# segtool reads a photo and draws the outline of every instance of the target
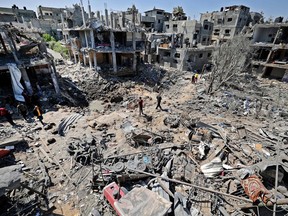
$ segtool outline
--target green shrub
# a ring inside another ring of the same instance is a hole
[[[43,38],[45,42],[48,42],[49,46],[49,48],[55,51],[60,53],[64,58],[68,58],[68,49],[66,47],[62,46],[60,42],[55,39],[54,37],[49,34],[46,33],[42,35]]]
[[[46,33],[42,35],[43,38],[45,42],[56,41],[56,39],[52,36],[49,34]]]
[[[50,48],[52,49],[57,52],[58,52],[65,58],[69,57],[68,56],[68,49],[62,45],[61,44],[60,42],[56,42],[53,47],[54,48]]]
[[[58,42],[52,41],[47,44],[49,44],[49,48],[53,50],[54,50],[55,44]]]

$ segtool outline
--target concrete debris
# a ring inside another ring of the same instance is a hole
[[[63,121],[59,124],[58,129],[58,134],[62,136],[65,136],[65,134],[69,129],[70,126],[82,117],[82,115],[80,114],[74,114],[70,116],[62,120]]]
[[[14,166],[9,166],[1,168],[0,169],[0,197],[4,195],[7,192],[5,191],[10,191],[12,190],[20,187],[21,175],[21,165],[12,165]]]
[[[114,204],[116,209],[120,214],[121,215],[131,215],[131,216],[135,215],[135,216],[139,214],[139,212],[143,212],[145,216],[146,215],[158,215],[165,216],[169,209],[170,209],[171,203],[155,193],[144,187],[135,187],[135,188],[125,195]]]
[[[0,212],[6,215],[183,215],[269,215],[274,204],[277,213],[287,214],[288,137],[287,108],[288,91],[287,84],[258,77],[247,71],[236,75],[210,94],[206,90],[216,65],[195,64],[196,56],[188,53],[199,51],[195,40],[190,42],[180,34],[169,33],[164,36],[152,33],[145,42],[141,26],[130,21],[137,9],[133,6],[126,14],[112,13],[109,21],[108,11],[102,16],[88,19],[82,27],[62,28],[71,60],[62,60],[55,65],[53,57],[42,50],[45,43],[23,39],[26,34],[9,25],[0,28],[1,44],[10,47],[9,56],[17,64],[13,70],[8,70],[7,64],[0,72],[0,104],[1,110],[0,115]],[[11,88],[17,81],[10,81],[15,69],[23,82],[23,91]],[[43,110],[43,124],[34,118],[32,111],[35,104]],[[28,108],[25,120],[16,108],[20,102]],[[143,61],[156,61],[154,54],[159,56],[159,61],[169,68],[150,64]],[[140,96],[143,101],[143,114],[139,115],[138,104]],[[193,72],[180,70],[189,66],[200,68]],[[157,95],[161,95],[161,109],[157,109]],[[184,40],[189,51],[186,55],[181,46]],[[179,55],[187,59],[186,63],[179,61]],[[166,51],[182,49],[172,54]],[[212,50],[202,48],[207,54]],[[81,32],[81,39],[75,36]],[[232,7],[226,11],[239,9]],[[270,69],[265,68],[267,76]],[[267,50],[260,55],[268,54]]]

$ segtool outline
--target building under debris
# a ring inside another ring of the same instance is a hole
[[[262,76],[286,81],[287,74],[288,24],[279,19],[274,23],[260,24],[261,14],[254,14],[251,24],[241,27],[244,15],[250,10],[244,6],[225,7],[214,14],[222,18],[223,24],[216,24],[216,28],[221,28],[218,39],[212,40],[215,29],[215,20],[204,19],[200,22],[187,18],[181,6],[173,9],[173,19],[166,20],[170,15],[163,10],[154,8],[143,17],[134,5],[125,11],[96,12],[94,16],[88,4],[88,19],[82,4],[77,9],[78,22],[74,22],[72,15],[68,10],[42,7],[40,23],[32,22],[0,24],[0,215],[104,215],[215,216],[270,215],[285,216],[288,212],[288,85],[278,80],[263,79],[250,71],[251,62]],[[40,35],[49,30],[49,23],[53,24],[52,30],[56,30],[60,40],[56,41],[49,35],[42,36],[49,42],[44,43]],[[55,50],[65,53],[69,49],[69,59],[64,59]],[[249,38],[257,54],[252,57]],[[55,66],[53,58],[62,59]],[[21,107],[27,110],[25,116]],[[36,94],[38,100],[31,99]],[[224,32],[230,28],[230,34]],[[244,34],[239,37],[233,37],[238,34]]]

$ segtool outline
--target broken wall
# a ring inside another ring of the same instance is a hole
[[[269,43],[273,43],[274,40],[277,33],[278,27],[262,28],[257,28],[256,26],[256,30],[255,28],[252,42],[258,42]]]

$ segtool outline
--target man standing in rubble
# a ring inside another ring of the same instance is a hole
[[[199,76],[199,75],[200,74],[196,73],[194,78],[195,82],[193,83],[197,83]]]
[[[13,121],[12,117],[8,110],[5,108],[0,108],[0,115],[1,117],[5,117],[8,122],[13,126],[17,125],[13,122]]]
[[[33,110],[33,114],[38,118],[42,125],[45,125],[43,121],[43,115],[42,117],[43,112],[39,106],[35,105],[34,109]]]
[[[192,75],[191,83],[194,84],[195,84],[195,74]]]
[[[22,115],[25,120],[27,121],[27,115],[28,111],[26,106],[24,104],[20,103],[17,105],[17,107],[18,113]]]
[[[140,96],[138,102],[139,111],[139,115],[140,117],[142,113],[144,116],[143,109],[143,100]]]
[[[161,93],[159,93],[156,98],[157,100],[157,104],[156,109],[158,109],[158,107],[162,110],[161,104],[162,96],[161,98]]]

